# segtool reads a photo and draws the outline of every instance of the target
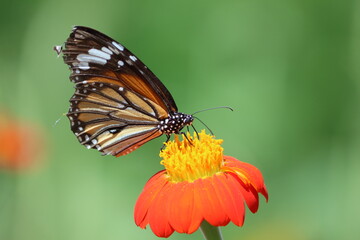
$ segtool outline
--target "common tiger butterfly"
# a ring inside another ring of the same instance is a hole
[[[194,117],[188,114],[180,113],[171,94],[158,78],[133,54],[122,45],[106,35],[88,27],[75,26],[63,47],[59,46],[54,47],[58,54],[63,53],[63,60],[69,67],[71,71],[70,80],[75,83],[75,92],[70,101],[70,107],[67,115],[70,121],[72,130],[81,144],[89,148],[97,149],[104,154],[118,156],[125,155],[133,151],[145,143],[164,134],[169,137],[172,133],[179,134],[184,126],[192,125]]]

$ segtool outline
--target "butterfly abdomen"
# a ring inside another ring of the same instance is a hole
[[[178,112],[169,114],[168,118],[164,119],[159,122],[158,129],[163,133],[168,135],[171,134],[176,133],[174,134],[179,134],[182,128],[187,125],[191,125],[193,121],[193,116],[191,115],[186,114],[182,113],[176,113]]]

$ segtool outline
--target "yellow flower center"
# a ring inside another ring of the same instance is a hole
[[[164,158],[160,163],[166,168],[167,174],[169,177],[169,181],[176,182],[181,182],[183,181],[192,182],[200,178],[206,178],[212,176],[217,173],[220,172],[223,164],[223,148],[219,145],[224,141],[221,139],[216,140],[213,136],[206,134],[204,130],[199,133],[199,139],[195,133],[193,137],[191,137],[190,133],[187,133],[187,140],[184,136],[181,142],[176,134],[175,139],[176,140],[167,142],[164,150],[160,152],[160,157]]]

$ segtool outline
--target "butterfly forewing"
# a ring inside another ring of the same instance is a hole
[[[118,156],[126,154],[134,150],[146,142],[163,134],[158,127],[160,121],[168,117],[170,113],[177,112],[177,108],[171,95],[157,77],[134,55],[120,44],[98,31],[84,27],[75,27],[66,42],[62,51],[64,60],[69,66],[72,71],[70,78],[75,84],[76,92],[70,100],[71,105],[68,114],[71,124],[71,128],[81,143],[89,148],[94,148],[104,153]]]
[[[127,88],[144,96],[157,104],[168,112],[177,112],[177,108],[172,96],[166,88],[156,76],[133,54],[119,43],[107,36],[95,30],[85,27],[75,27],[66,42],[63,52],[64,56],[64,60],[72,70],[71,80],[75,82],[79,82],[93,78],[112,83],[114,82],[120,86]]]

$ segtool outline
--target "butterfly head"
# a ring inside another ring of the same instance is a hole
[[[183,120],[184,126],[187,125],[192,125],[192,123],[194,119],[192,115],[187,114],[183,114],[184,116]]]
[[[173,133],[178,134],[179,134],[181,130],[184,126],[191,125],[194,119],[192,115],[181,113],[180,113],[174,112],[176,113],[169,114],[168,118],[161,120],[158,126],[159,130],[168,135]]]

